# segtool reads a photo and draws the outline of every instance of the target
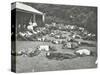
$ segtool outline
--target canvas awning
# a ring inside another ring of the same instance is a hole
[[[13,3],[11,7],[11,11],[12,10],[16,8],[26,11],[32,12],[35,13],[42,15],[43,15],[43,13],[32,7],[28,5],[24,4],[20,2],[15,2],[17,3]]]

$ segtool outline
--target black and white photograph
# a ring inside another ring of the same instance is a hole
[[[55,4],[40,3],[26,2],[13,2],[11,5],[11,52],[11,70],[14,72],[20,73],[27,72],[37,72],[52,71],[71,70],[82,69],[86,69],[97,68],[98,56],[97,45],[98,41],[97,34],[97,12],[98,8],[94,6],[69,5]]]

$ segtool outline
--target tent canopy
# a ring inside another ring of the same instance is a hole
[[[20,2],[15,2],[17,3],[13,3],[11,9],[12,10],[16,8],[27,11],[34,13],[36,13],[42,15],[43,15],[43,13],[32,7],[28,5],[24,4]]]

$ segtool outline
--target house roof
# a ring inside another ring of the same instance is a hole
[[[28,5],[24,4],[20,2],[15,2],[17,3],[12,3],[11,10],[12,10],[16,8],[26,11],[34,13],[41,14],[42,16],[43,13],[36,9]]]

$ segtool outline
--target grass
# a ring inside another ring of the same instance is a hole
[[[78,57],[73,59],[65,59],[61,61],[47,59],[45,56],[45,52],[41,52],[38,56],[33,57],[21,56],[17,56],[16,61],[17,61],[16,66],[17,66],[16,68],[17,72],[33,72],[31,71],[38,72],[49,71],[62,70],[77,69],[81,69],[92,68],[96,68],[97,66],[95,63],[96,57],[94,56]],[[66,53],[70,53],[70,54],[72,53],[73,55],[74,50],[66,49],[62,49],[62,45],[60,44],[56,45],[48,42],[40,42],[24,41],[17,41],[17,50],[19,50],[23,48],[26,49],[27,47],[29,48],[33,48],[34,51],[35,49],[38,45],[45,44],[55,46],[57,48],[57,52]],[[86,47],[82,46],[77,49],[79,49],[86,48],[96,52],[96,47]]]

